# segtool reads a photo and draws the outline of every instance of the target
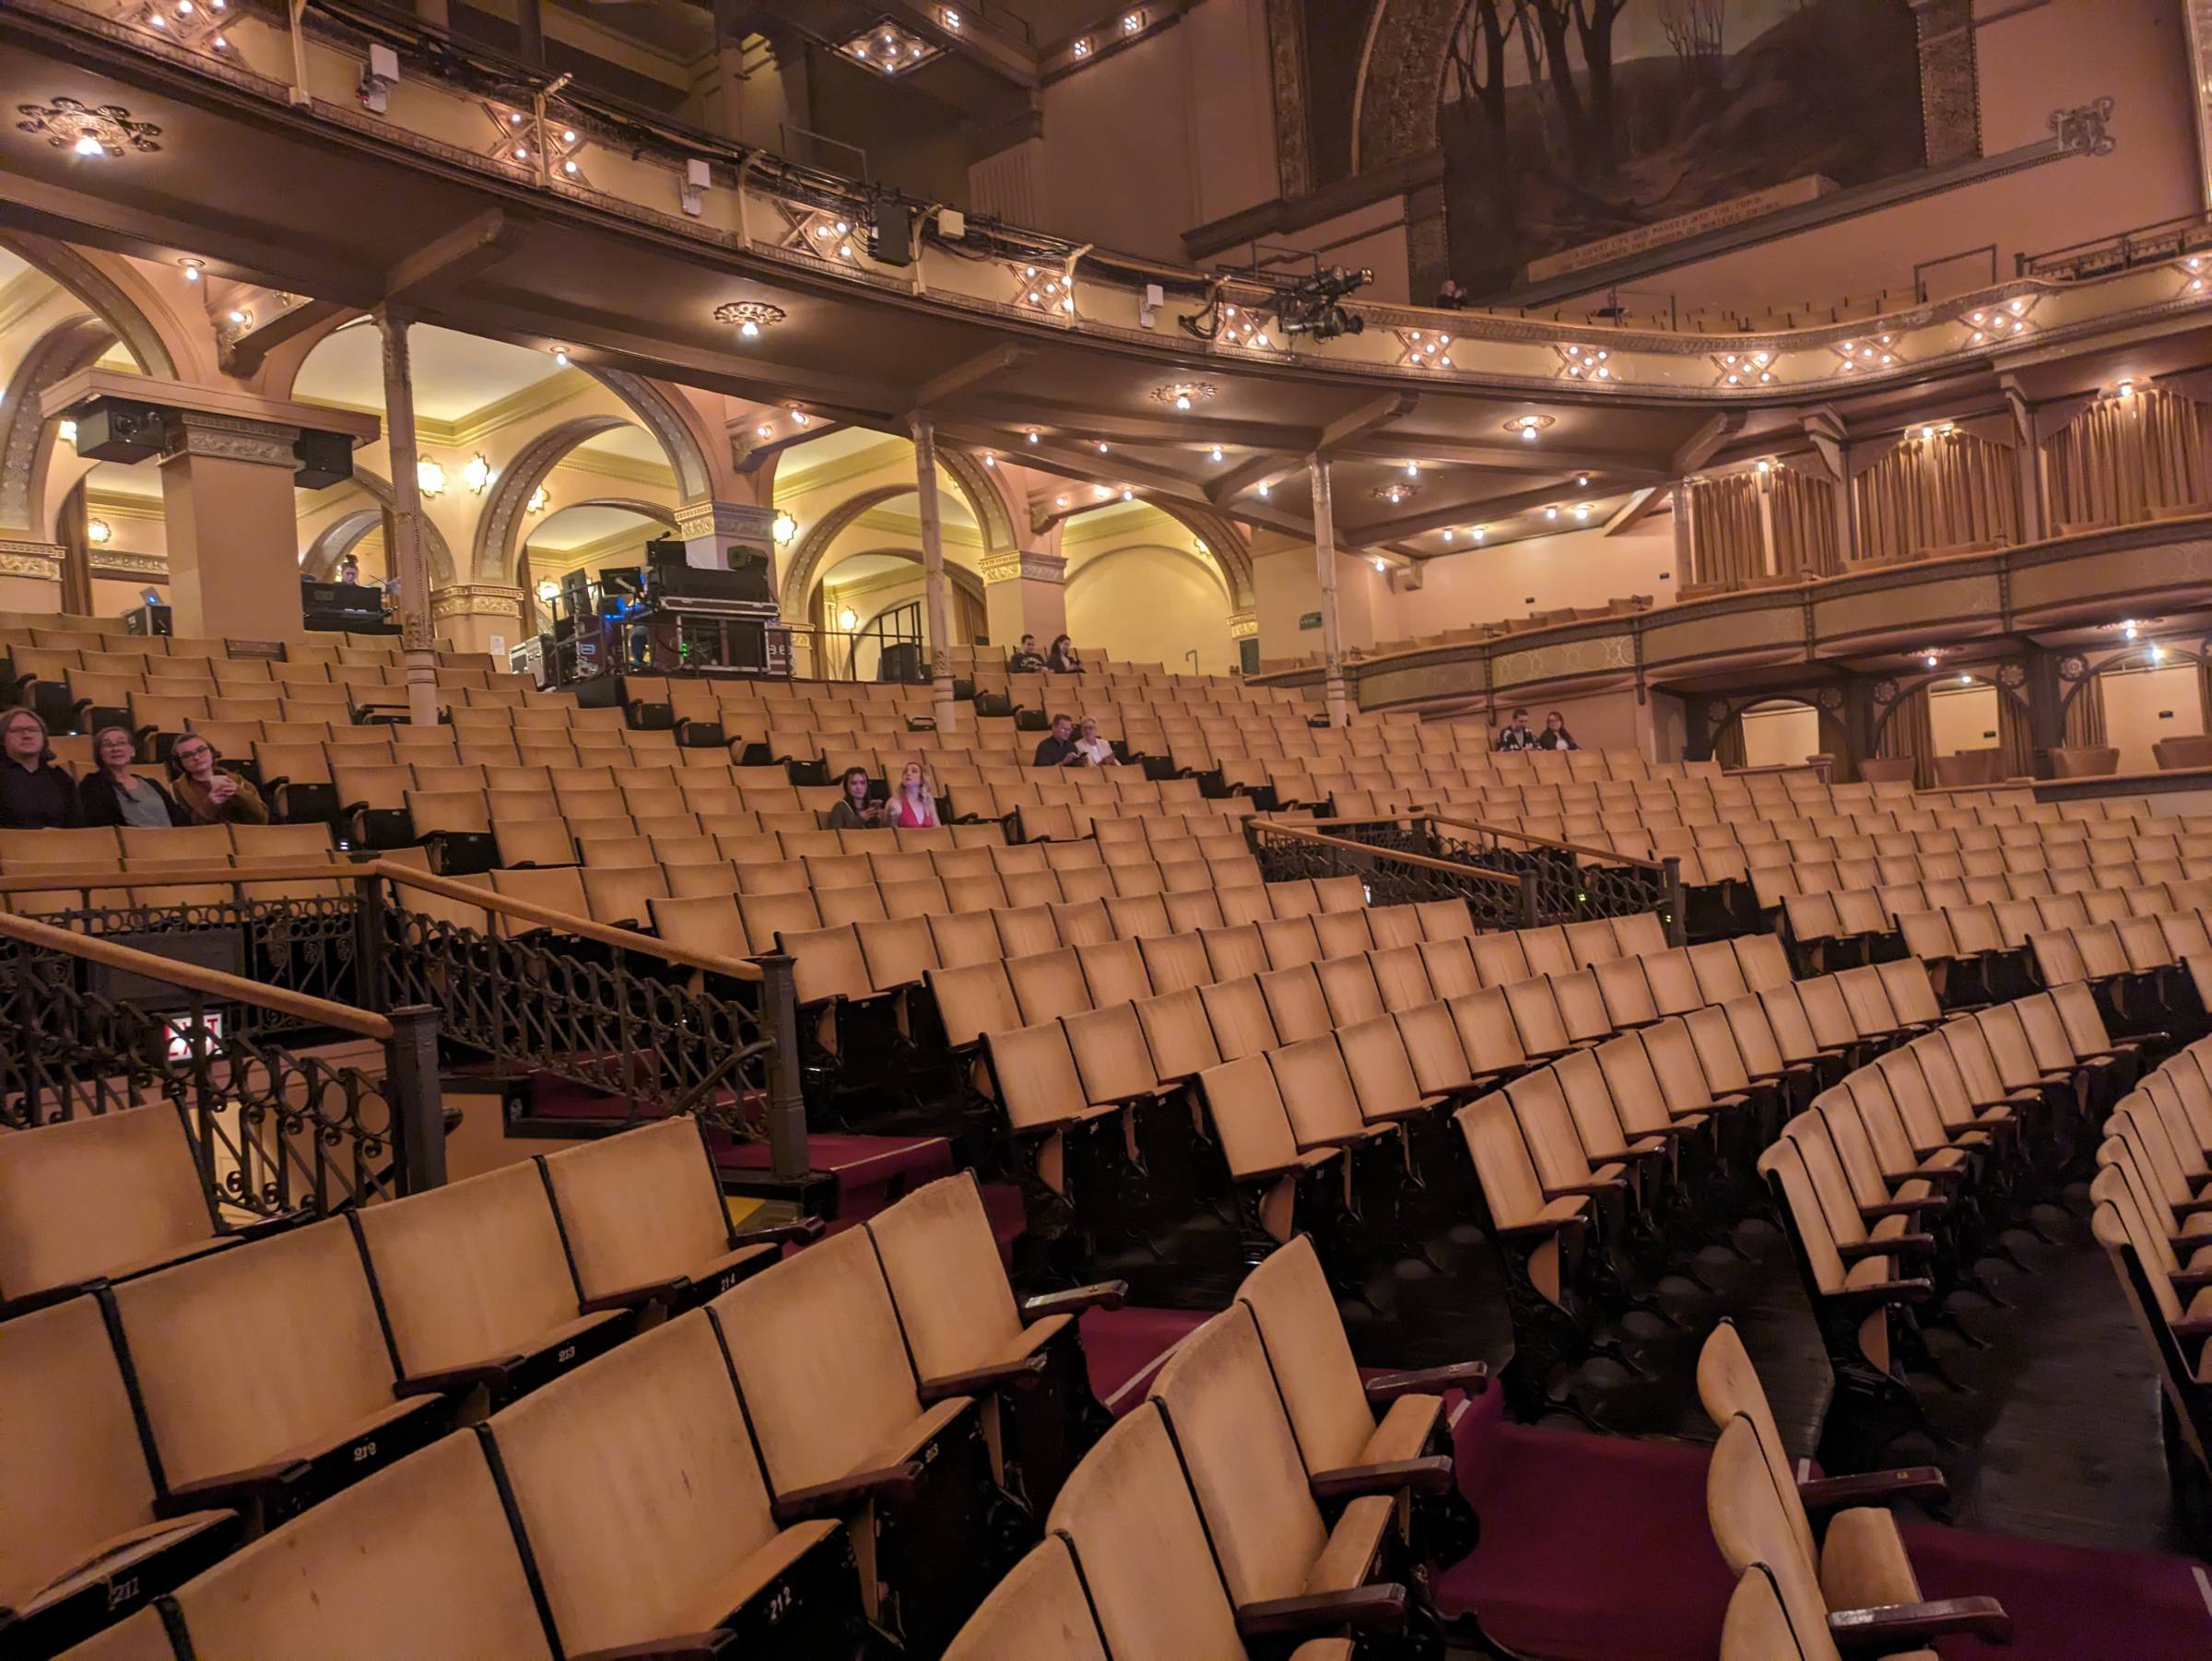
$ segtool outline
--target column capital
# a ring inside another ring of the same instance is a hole
[[[1011,581],[1027,580],[1060,585],[1065,583],[1066,559],[1041,551],[1012,548],[986,551],[980,562],[980,574],[985,586]]]
[[[169,446],[161,459],[166,462],[180,456],[207,457],[283,467],[288,472],[296,471],[299,463],[295,449],[301,432],[299,427],[248,418],[182,409],[169,430]]]
[[[764,548],[772,547],[775,510],[770,506],[702,500],[679,504],[676,511],[677,535],[686,541],[707,537],[757,542]]]
[[[1239,640],[1256,636],[1259,630],[1256,614],[1252,610],[1231,612],[1228,618],[1229,632],[1232,640]]]
[[[523,590],[518,586],[488,583],[454,583],[433,591],[429,611],[434,621],[443,622],[456,617],[488,616],[508,619],[520,618]]]

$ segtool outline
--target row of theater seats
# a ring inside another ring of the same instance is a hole
[[[1908,1368],[1943,1375],[1924,1342],[1920,1319],[1957,1324],[1948,1299],[1965,1290],[1994,1299],[1979,1263],[2004,1251],[2003,1231],[2028,1225],[2030,1207],[2053,1198],[2059,1184],[2088,1150],[2102,1112],[2137,1077],[2147,1037],[2113,1039],[2095,998],[2078,984],[1917,1026],[1908,1040],[1838,1078],[1789,1124],[1759,1160],[1784,1219],[1836,1380],[1821,1457],[1833,1469],[1866,1468],[1894,1436],[1927,1423],[1904,1375]]]
[[[1790,896],[1781,910],[1782,930],[1804,961],[1856,961],[1897,948],[1935,962],[1974,959],[1984,953],[2018,950],[2037,930],[2191,910],[2212,903],[2212,878],[2107,886],[2072,882],[2063,874],[2030,873],[1997,878],[1936,879],[1812,896]]]
[[[1120,1302],[1118,1284],[1015,1302],[972,1178],[950,1177],[785,1262],[754,1243],[700,1265],[691,1255],[728,1243],[696,1123],[678,1118],[363,1213],[359,1219],[318,1223],[216,1254],[187,1317],[203,1325],[226,1316],[241,1340],[210,1377],[310,1367],[320,1387],[260,1440],[302,1429],[347,1454],[314,1481],[288,1461],[281,1503],[265,1471],[250,1514],[222,1505],[233,1493],[178,1484],[156,1408],[156,1455],[142,1453],[131,1419],[162,1392],[117,1362],[143,1347],[130,1304],[194,1266],[154,1272],[0,1323],[0,1400],[61,1432],[44,1446],[14,1448],[6,1563],[9,1652],[41,1656],[88,1631],[72,1661],[164,1661],[172,1655],[433,1661],[440,1657],[877,1654],[877,1636],[901,1640],[900,1654],[936,1655],[1034,1529],[1105,1418],[1090,1393],[1077,1316]],[[370,1411],[376,1435],[341,1420],[395,1373],[365,1302],[393,1301],[391,1274],[415,1286],[422,1306],[391,1326],[393,1343],[462,1352],[490,1340],[500,1361],[432,1377],[472,1386],[465,1402]],[[639,1225],[624,1272],[658,1263],[685,1270],[615,1304],[569,1279],[547,1196],[567,1226],[584,1182],[602,1203],[592,1220]],[[588,1342],[531,1323],[582,1305]],[[201,1400],[182,1408],[196,1422],[241,1418],[237,1404]],[[280,1321],[278,1295],[303,1312]]]
[[[2205,1344],[2212,1336],[2212,1231],[2205,1222],[2212,1208],[2212,1040],[2200,1039],[2177,1052],[2115,1101],[2102,1126],[2091,1191],[2093,1232],[2114,1267],[2125,1302],[2147,1345],[2160,1380],[2166,1463],[2177,1513],[2198,1549],[2212,1537],[2212,1392],[2208,1387]]]

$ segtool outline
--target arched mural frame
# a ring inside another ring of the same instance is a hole
[[[546,430],[524,444],[500,471],[478,517],[470,569],[472,582],[495,583],[511,582],[524,543],[518,533],[530,498],[551,473],[575,448],[607,431],[638,425],[626,416],[604,414],[571,418]]]
[[[103,258],[43,237],[12,232],[0,237],[0,244],[90,309],[131,355],[142,374],[172,380],[186,379],[179,364],[194,360],[187,341],[171,341],[157,319],[157,312],[165,310],[150,293],[132,294],[131,288],[144,288],[136,275],[120,276],[107,266]]]
[[[45,388],[92,364],[117,337],[102,318],[83,312],[55,324],[27,349],[0,397],[0,525],[41,536],[49,517],[44,509],[45,484],[59,431],[59,421],[44,418],[39,397]]]
[[[422,549],[433,588],[457,581],[453,560],[449,545],[436,525],[426,515],[418,517]],[[389,480],[362,465],[356,459],[351,480],[371,496],[382,514],[389,515],[396,499]],[[302,573],[325,580],[335,572],[338,556],[332,554],[320,571],[310,564],[301,565]]]

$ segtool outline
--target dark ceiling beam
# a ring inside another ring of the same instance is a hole
[[[1721,448],[1723,444],[1745,426],[1746,415],[1742,410],[1725,410],[1714,414],[1673,453],[1671,477],[1677,479],[1695,472]]]
[[[1272,486],[1277,478],[1300,469],[1303,465],[1294,455],[1281,453],[1264,452],[1248,458],[1206,485],[1204,493],[1214,505],[1225,507],[1244,492],[1264,481]]]
[[[1530,508],[1558,502],[1564,506],[1579,500],[1590,500],[1599,493],[1594,483],[1589,491],[1579,492],[1570,477],[1556,482],[1476,502],[1461,501],[1361,526],[1347,527],[1347,533],[1363,542],[1388,542],[1509,516]]]
[[[505,262],[521,247],[523,228],[497,207],[473,217],[400,260],[383,273],[381,299],[405,306],[424,291],[455,287],[476,280]]]
[[[759,424],[734,420],[725,429],[734,465],[742,474],[754,472],[770,460],[798,445],[845,429],[850,424],[841,421],[829,421],[802,430],[792,430],[782,436],[766,441],[759,440],[752,429]]]
[[[912,407],[916,415],[931,412],[935,406],[963,392],[982,386],[1027,362],[1031,355],[1030,348],[1010,343],[997,345],[936,374],[918,386],[912,394]]]
[[[1565,470],[1603,474],[1621,482],[1662,481],[1674,476],[1649,454],[1594,450],[1560,445],[1539,439],[1535,443],[1514,440],[1497,444],[1399,434],[1393,440],[1372,437],[1338,449],[1335,460],[1389,460],[1416,459],[1422,462],[1524,474],[1545,474]]]
[[[1327,424],[1318,436],[1313,449],[1324,454],[1334,454],[1340,449],[1365,440],[1413,413],[1420,403],[1420,395],[1412,391],[1385,395],[1360,404]]]

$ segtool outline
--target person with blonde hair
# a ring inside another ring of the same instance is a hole
[[[69,774],[54,762],[46,723],[30,708],[17,706],[0,710],[0,829],[51,829],[80,826],[83,820],[76,787]]]
[[[97,731],[93,740],[94,769],[77,781],[76,788],[84,824],[90,826],[124,826],[152,828],[189,825],[192,817],[159,781],[135,772],[135,745],[131,733],[124,727],[111,724]]]
[[[937,790],[934,780],[920,760],[911,760],[905,764],[885,809],[885,822],[895,828],[913,828],[935,827],[941,823],[936,807]]]

